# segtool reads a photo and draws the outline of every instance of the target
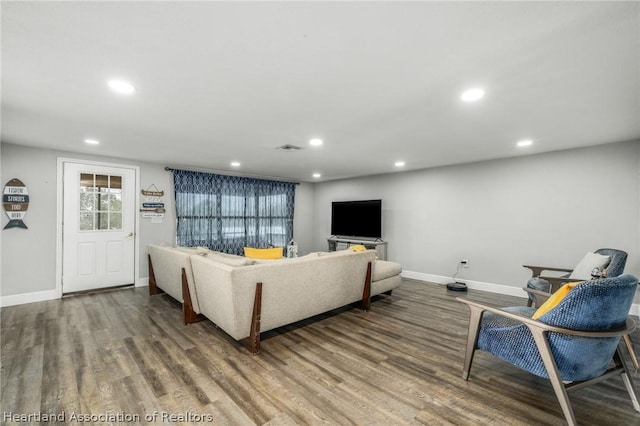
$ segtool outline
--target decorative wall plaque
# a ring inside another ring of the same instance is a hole
[[[27,227],[22,220],[26,214],[29,203],[29,197],[27,189],[23,182],[16,178],[13,178],[5,185],[3,193],[3,205],[7,215],[10,220],[4,229],[16,227],[27,229]]]
[[[141,190],[143,197],[142,209],[140,209],[143,218],[151,220],[151,223],[162,223],[166,212],[164,203],[162,199],[164,195],[164,191],[157,188],[155,184],[152,184],[149,188]]]

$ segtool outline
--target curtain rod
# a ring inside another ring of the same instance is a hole
[[[182,170],[196,172],[212,173],[226,175],[242,177],[253,178],[258,179],[278,181],[282,182],[293,183],[300,186],[300,182],[291,181],[283,178],[279,178],[267,176],[257,175],[246,175],[232,172],[215,170],[216,169],[200,169],[174,168],[165,165],[164,171]]]

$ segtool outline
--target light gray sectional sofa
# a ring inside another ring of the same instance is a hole
[[[149,291],[150,295],[166,293],[183,304],[184,322],[186,324],[201,320],[198,298],[195,290],[191,264],[191,255],[206,256],[231,265],[238,266],[253,264],[251,260],[243,257],[212,251],[205,247],[174,247],[163,245],[147,245],[149,268]]]
[[[260,333],[298,321],[360,300],[364,309],[368,310],[371,296],[383,293],[389,293],[400,284],[401,265],[393,262],[375,260],[375,251],[315,253],[292,259],[268,260],[257,260],[201,249],[175,248],[152,245],[148,247],[150,267],[150,295],[162,290],[183,303],[185,323],[194,322],[206,317],[236,340],[246,343],[250,351],[258,353]]]

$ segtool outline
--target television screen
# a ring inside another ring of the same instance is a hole
[[[354,201],[332,202],[331,229],[331,234],[338,236],[363,237],[370,238],[381,238],[381,200],[366,200],[362,201]]]

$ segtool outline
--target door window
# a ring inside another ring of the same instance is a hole
[[[79,222],[81,231],[99,231],[122,230],[122,176],[112,175],[80,173],[80,187]]]

